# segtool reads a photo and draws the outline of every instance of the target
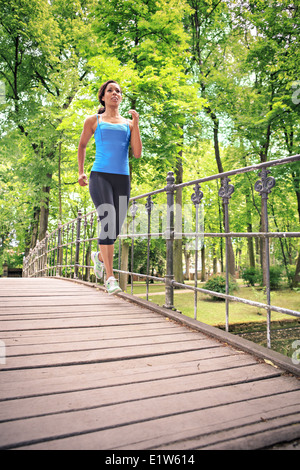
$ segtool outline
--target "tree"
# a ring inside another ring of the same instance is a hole
[[[31,150],[17,165],[20,176],[23,172],[27,173],[26,168],[31,167],[29,176],[37,201],[32,201],[35,207],[31,228],[32,240],[30,244],[32,246],[36,237],[36,226],[39,219],[39,239],[44,238],[48,226],[49,208],[49,198],[53,175],[57,170],[57,159],[62,137],[57,128],[76,93],[87,72],[84,54],[83,39],[88,39],[89,24],[85,9],[88,3],[77,1],[71,4],[64,0],[24,2],[20,0],[10,2],[1,1],[0,25],[1,39],[0,74],[6,83],[6,105],[4,110],[6,121],[2,121],[2,136],[8,140],[12,133],[19,132],[30,142]]]
[[[143,2],[141,0],[134,2],[112,0],[110,3],[100,0],[96,8],[96,17],[95,30],[101,39],[102,48],[101,55],[93,61],[100,76],[112,72],[112,63],[117,58],[120,70],[113,68],[116,78],[124,88],[126,97],[130,107],[138,109],[142,116],[141,125],[144,149],[146,149],[142,162],[132,162],[134,179],[138,173],[141,181],[143,163],[152,163],[153,182],[163,176],[165,184],[165,176],[171,165],[174,170],[177,184],[182,182],[182,154],[185,136],[192,127],[193,113],[201,104],[191,80],[186,74],[187,54],[187,37],[183,30],[182,19],[189,6],[183,1],[165,0]],[[181,240],[175,240],[175,265],[176,279],[182,282],[182,249]],[[176,203],[181,206],[181,190],[176,193]],[[106,55],[105,65],[103,59],[104,50]],[[185,125],[189,119],[189,128]]]
[[[246,42],[247,54],[244,64],[249,75],[248,86],[244,93],[244,97],[251,95],[252,105],[248,114],[248,120],[240,119],[240,128],[259,156],[261,162],[267,161],[272,147],[272,139],[280,149],[282,153],[291,155],[298,152],[299,146],[299,107],[293,97],[293,87],[299,76],[299,40],[300,12],[298,4],[284,0],[275,0],[271,2],[263,0],[252,2],[235,2],[236,21],[243,29]],[[299,164],[291,165],[290,170],[293,180],[298,206],[298,212],[300,221],[300,175]],[[261,230],[265,231],[265,221],[261,210]],[[298,268],[295,274],[295,280],[299,274],[300,262],[298,257]],[[264,250],[263,241],[260,249]],[[265,280],[265,267],[263,266]]]
[[[220,144],[219,140],[220,128],[220,120],[218,115],[220,112],[219,97],[223,90],[215,80],[215,76],[217,71],[223,68],[225,52],[227,46],[232,37],[231,30],[231,17],[226,3],[219,0],[189,0],[189,4],[192,10],[190,14],[186,15],[185,25],[190,37],[190,43],[191,57],[190,66],[195,74],[201,95],[205,101],[204,110],[211,123],[213,138],[215,158],[219,174],[223,173],[224,169],[220,151]],[[229,255],[229,271],[234,277],[235,271],[234,253],[231,240],[228,241]],[[223,222],[225,228],[225,215]]]

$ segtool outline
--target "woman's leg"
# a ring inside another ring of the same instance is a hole
[[[126,218],[127,214],[128,207],[130,195],[130,180],[129,176],[125,175],[115,175],[113,187],[114,189],[113,196],[114,194],[114,205],[116,209],[116,239],[123,228],[122,227]]]
[[[110,184],[112,189],[113,201],[115,216],[112,226],[114,226],[115,238],[118,236],[123,224],[127,214],[128,205],[130,194],[130,182],[129,177],[125,175],[120,175],[110,174],[106,175],[107,179]],[[101,243],[100,241],[99,245],[100,253],[99,259],[104,262],[104,264],[106,271],[107,279],[113,275],[113,264],[114,244],[105,244],[108,242]]]
[[[114,243],[120,231],[126,216],[130,193],[130,181],[129,176],[91,172],[89,185],[90,189],[90,193],[100,219],[101,229],[98,242],[100,250],[99,259],[104,263],[107,280],[113,275],[113,265]]]
[[[99,256],[100,261],[103,261],[105,268],[106,273],[106,277],[107,279],[112,276],[113,276],[113,263],[114,245],[104,245],[100,244],[99,246],[100,252],[100,258]]]
[[[115,237],[111,238],[115,231],[114,224],[115,226],[114,204],[113,189],[111,183],[107,174],[96,172],[91,172],[89,184],[90,194],[96,208],[100,221],[100,225],[101,229],[98,234],[98,242],[99,250],[98,257],[104,264],[107,279],[113,275],[113,263],[114,241]]]

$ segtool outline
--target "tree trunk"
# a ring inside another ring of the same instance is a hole
[[[204,282],[205,280],[205,249],[205,245],[203,244],[201,248],[201,281]]]
[[[216,247],[214,240],[213,242],[212,250],[213,262],[213,274],[217,274],[217,262]]]
[[[185,272],[185,279],[188,280],[189,280],[190,274],[190,261],[191,255],[190,251],[186,249],[186,247],[184,248],[185,264],[186,269]]]
[[[294,164],[292,173],[293,181],[294,186],[296,194],[298,208],[298,212],[299,220],[300,222],[300,169],[299,165]],[[297,287],[300,283],[300,250],[299,248],[298,258],[296,266],[296,269],[294,277],[292,281],[292,287]]]
[[[38,238],[39,223],[40,213],[40,207],[36,207],[34,210],[33,219],[31,223],[31,225],[28,231],[28,235],[26,237],[26,241],[25,256],[27,256],[29,252],[29,250],[34,248],[37,242]]]
[[[61,174],[61,151],[62,143],[60,140],[59,145],[58,164],[58,194],[59,212],[59,219],[62,223],[62,193]]]
[[[173,250],[174,258],[174,277],[175,281],[180,283],[184,283],[183,269],[182,254],[182,236],[178,236],[180,237],[174,239],[174,246]],[[182,232],[182,188],[176,190],[175,199],[176,208],[175,223],[175,230],[181,232]],[[183,182],[183,177],[182,154],[182,150],[180,150],[177,157],[176,161],[175,184],[179,184]]]
[[[261,265],[263,276],[263,285],[266,286],[267,276],[266,256],[265,256],[267,244],[266,238],[260,238],[260,247]],[[271,133],[271,125],[269,124],[267,128],[266,133],[265,141],[262,146],[262,149],[260,153],[260,159],[261,163],[267,162],[268,149],[269,149]],[[265,219],[263,204],[263,199],[261,196],[261,209],[260,228],[260,232],[266,232],[267,226],[267,222]],[[272,104],[269,109],[272,110]]]
[[[125,241],[127,240],[122,240],[121,255],[121,260],[120,267],[121,271],[128,271],[128,262],[129,250],[129,246],[128,242]],[[126,291],[128,282],[128,274],[126,274],[122,273],[121,275],[120,273],[120,286],[123,291]]]
[[[299,253],[296,268],[295,274],[292,281],[292,287],[297,287],[300,283],[300,251]]]
[[[42,188],[42,193],[43,193],[41,201],[40,217],[39,236],[39,240],[41,240],[45,238],[46,232],[48,227],[49,209],[50,188],[50,184]],[[52,174],[47,173],[47,177],[50,181],[52,178]]]
[[[206,107],[206,111],[212,120],[214,128],[214,148],[216,161],[219,173],[223,173],[224,172],[221,160],[220,153],[218,135],[219,137],[219,120],[209,107]],[[228,254],[229,268],[229,272],[234,278],[235,274],[235,260],[234,253],[232,245],[232,241],[230,238],[228,241]],[[223,225],[225,229],[225,214],[224,205],[222,202],[223,212]]]
[[[252,233],[252,218],[251,209],[250,196],[250,192],[248,188],[247,187],[246,194],[246,199],[247,219],[247,231],[248,233]],[[253,237],[249,237],[248,239],[247,237],[248,256],[249,262],[250,267],[255,268],[255,259],[254,246],[254,242]]]

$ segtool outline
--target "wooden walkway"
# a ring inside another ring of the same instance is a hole
[[[26,279],[0,279],[0,319],[1,323],[0,344],[7,354],[0,365],[0,449],[65,449],[162,450],[166,451],[192,449],[261,449],[300,439],[300,384],[298,378],[253,356],[147,309],[91,287],[57,279]]]

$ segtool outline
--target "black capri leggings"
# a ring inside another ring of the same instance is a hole
[[[98,241],[99,245],[113,245],[120,232],[123,224],[126,217],[130,195],[130,176],[124,175],[98,172],[96,171],[91,171],[89,182],[89,188],[90,194],[97,211],[100,221],[100,231],[98,227]]]

